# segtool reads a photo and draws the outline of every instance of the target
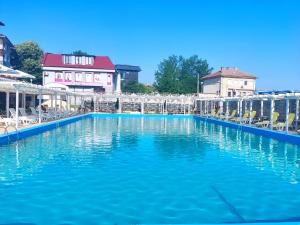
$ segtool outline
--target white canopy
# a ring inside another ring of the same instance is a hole
[[[19,78],[20,80],[20,78],[35,79],[35,77],[31,75],[26,73],[19,70],[15,70],[10,68],[3,65],[0,65],[0,76],[5,77],[15,78]]]

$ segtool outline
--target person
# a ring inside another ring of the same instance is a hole
[[[41,105],[41,109],[44,113],[45,112],[47,111],[45,106],[43,105]]]

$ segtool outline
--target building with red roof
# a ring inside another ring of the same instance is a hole
[[[227,67],[223,67],[218,71],[213,73],[205,76],[202,79],[203,83],[202,88],[204,94],[210,94],[219,96],[224,97],[230,97],[237,96],[252,95],[255,93],[256,85],[256,81],[257,77],[245,72],[240,71],[238,68]]]
[[[62,84],[68,86],[69,90],[81,92],[113,93],[116,89],[115,66],[112,62],[108,56],[79,55],[69,54],[59,54],[45,53],[43,60],[43,85],[49,85],[55,83]]]

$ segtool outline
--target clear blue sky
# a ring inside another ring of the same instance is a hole
[[[109,55],[114,63],[140,65],[143,70],[140,77],[140,82],[149,83],[154,82],[154,73],[160,61],[173,54],[188,56],[197,54],[202,58],[207,59],[209,63],[215,70],[223,66],[234,66],[259,77],[257,84],[258,89],[300,89],[300,0],[294,0],[277,1],[273,0],[180,0],[127,0],[121,1],[107,0],[103,1],[97,0],[53,0],[43,1],[37,0],[13,1],[0,1],[0,20],[6,23],[6,27],[0,28],[0,32],[6,34],[14,44],[29,40],[33,40],[39,43],[45,51],[55,53],[69,53],[75,50],[80,49],[96,55]]]

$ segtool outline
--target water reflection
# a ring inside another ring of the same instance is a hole
[[[280,142],[276,140],[241,131],[239,130],[207,123],[201,121],[197,121],[196,124],[198,134],[212,144],[217,145],[219,150],[230,154],[234,157],[244,161],[248,164],[254,166],[258,169],[263,170],[272,170],[273,173],[285,179],[294,184],[300,182],[300,171],[299,166],[300,158],[299,147],[288,143]]]
[[[140,146],[145,145],[155,149],[163,159],[170,160],[176,158],[203,161],[208,153],[214,151],[231,156],[261,170],[269,170],[291,183],[298,183],[300,179],[299,171],[300,155],[299,147],[267,138],[229,128],[190,119],[145,118],[141,117],[131,118],[109,117],[107,118],[96,118],[78,122],[43,133],[9,145],[0,146],[0,179],[13,182],[25,176],[30,176],[34,173],[38,173],[44,167],[61,161],[76,166],[78,162],[91,163],[97,163],[101,160],[113,157],[114,153],[122,151],[138,151]]]

